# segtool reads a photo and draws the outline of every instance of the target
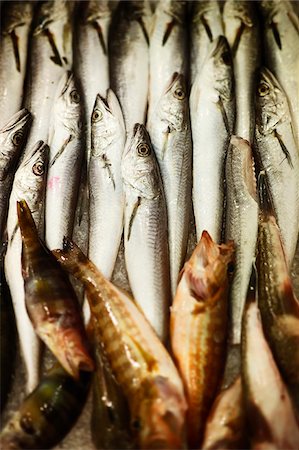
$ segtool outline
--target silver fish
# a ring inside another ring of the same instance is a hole
[[[271,72],[264,68],[260,71],[256,95],[256,118],[255,135],[257,159],[259,169],[265,171],[269,187],[277,222],[281,232],[284,248],[289,267],[293,259],[295,252],[299,229],[299,157],[293,133],[290,113],[286,96],[281,86]]]
[[[1,19],[0,60],[0,128],[2,128],[9,119],[20,109],[22,105],[24,81],[26,69],[28,40],[33,11],[34,3],[30,1],[8,1],[2,7]]]
[[[13,178],[16,167],[25,138],[31,123],[31,115],[29,111],[24,108],[13,115],[10,119],[0,131],[0,238],[2,242],[5,225],[8,206],[8,202],[12,186]]]
[[[111,36],[109,44],[110,70],[110,79],[111,87],[115,93],[121,105],[127,133],[134,128],[135,123],[144,123],[146,115],[148,92],[149,64],[149,42],[150,22],[152,14],[148,0],[136,1],[119,2],[111,29]]]
[[[192,155],[192,145],[187,92],[185,78],[182,74],[174,73],[156,108],[154,115],[148,124],[148,128],[152,143],[160,168],[165,194],[167,210],[169,242],[170,274],[172,295],[174,298],[179,273],[185,260],[187,246],[191,205],[191,185],[192,175],[191,171]]]
[[[196,76],[200,71],[204,60],[209,52],[210,43],[216,39],[221,35],[224,35],[220,6],[218,2],[214,0],[205,0],[201,1],[194,1],[192,6],[191,15],[191,53],[190,57],[191,77],[191,84],[193,84]]]
[[[299,19],[293,8],[296,3],[286,0],[268,1],[270,0],[262,0],[259,4],[262,13],[264,17],[263,30],[263,40],[265,51],[265,63],[278,80],[286,94],[289,104],[293,122],[297,143],[299,146],[299,80],[298,76],[299,64]]]
[[[231,321],[230,338],[229,336],[230,344],[239,345],[241,341],[242,318],[246,297],[256,246],[258,223],[258,206],[256,192],[256,183],[253,165],[252,151],[248,142],[239,137],[232,136],[226,160],[226,183],[227,187],[226,200],[227,200],[226,211],[225,236],[226,240],[233,240],[235,244],[235,269],[230,292]]]
[[[254,97],[256,77],[256,72],[260,62],[260,39],[258,18],[255,3],[250,1],[228,0],[224,3],[223,16],[225,30],[225,34],[230,45],[234,63],[235,86],[236,106],[236,121],[234,129],[235,134],[253,143],[254,127]]]
[[[190,109],[193,145],[193,202],[197,239],[199,240],[203,231],[207,230],[216,243],[220,243],[221,238],[223,215],[224,187],[224,161],[234,124],[235,112],[235,103],[232,60],[228,43],[224,36],[219,36],[210,46],[210,52],[203,64],[201,72],[197,76],[191,89],[190,100]]]
[[[125,199],[125,212],[124,235],[125,259],[130,285],[135,299],[142,309],[145,315],[161,339],[165,341],[168,331],[170,293],[169,276],[169,264],[166,207],[161,178],[155,156],[146,131],[143,125],[135,124],[131,139],[127,142],[122,163],[122,174],[124,183]]]
[[[26,391],[31,392],[37,384],[39,379],[39,369],[41,344],[34,330],[26,310],[25,304],[24,281],[22,275],[21,257],[22,247],[22,241],[17,216],[17,201],[26,200],[32,212],[36,224],[40,226],[42,222],[42,216],[43,204],[46,181],[49,147],[42,141],[38,141],[21,163],[15,175],[12,190],[10,197],[7,225],[8,241],[7,252],[5,258],[5,273],[7,282],[9,286],[13,303],[20,342],[21,349],[24,360],[27,377],[26,384]]]
[[[75,209],[77,201],[80,176],[82,161],[84,150],[81,131],[82,127],[82,110],[80,100],[80,96],[75,79],[71,72],[66,72],[63,76],[58,85],[50,120],[51,120],[49,141],[50,149],[45,211],[45,237],[46,243],[49,249],[62,248],[63,236],[72,236],[74,221]]]

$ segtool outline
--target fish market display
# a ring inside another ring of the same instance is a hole
[[[78,301],[68,278],[51,254],[44,246],[40,239],[31,213],[25,200],[17,202],[17,211],[22,240],[22,274],[24,279],[25,301],[27,311],[37,334],[53,353],[66,371],[75,378],[79,379],[79,371],[93,371],[93,364],[88,349],[86,336],[80,313]]]
[[[0,440],[1,448],[12,449],[49,449],[56,445],[69,431],[74,424],[82,410],[88,393],[90,375],[85,372],[80,375],[80,379],[76,380],[67,373],[59,364],[55,364],[42,379],[34,391],[24,400],[19,409],[11,418],[5,426],[0,435]]]
[[[293,8],[297,3],[286,0],[282,1],[281,0],[275,1],[263,0],[259,2],[259,7],[263,15],[263,44],[265,48],[265,61],[266,65],[276,77],[287,96],[292,116],[292,123],[297,142],[299,146],[299,82],[298,75],[299,53],[299,20]]]
[[[15,313],[21,350],[25,365],[27,379],[26,384],[26,391],[29,393],[36,387],[39,377],[40,355],[41,345],[40,341],[36,335],[26,310],[25,303],[24,281],[22,275],[21,259],[22,247],[22,242],[20,230],[18,225],[17,208],[17,201],[25,199],[32,212],[34,220],[38,227],[42,227],[43,220],[42,216],[43,212],[43,204],[46,182],[49,147],[42,141],[38,141],[32,148],[30,153],[24,158],[15,174],[12,191],[10,196],[7,226],[8,243],[5,258],[5,273],[7,282],[10,290]]]
[[[158,166],[148,135],[143,125],[136,124],[130,139],[127,143],[123,158],[122,169],[125,197],[125,211],[124,234],[125,259],[130,285],[135,299],[160,338],[165,342],[168,332],[169,307],[170,297],[169,268],[169,261],[167,227],[167,217],[164,193]]]
[[[101,337],[103,350],[111,366],[114,376],[125,394],[128,401],[131,413],[131,422],[138,432],[139,447],[143,449],[168,448],[184,448],[184,422],[186,407],[182,382],[174,365],[169,355],[147,320],[131,299],[123,292],[110,283],[82,253],[80,249],[69,240],[65,240],[64,250],[57,250],[53,252],[61,264],[73,275],[84,283],[91,310],[94,326]]]
[[[190,110],[192,130],[193,150],[193,202],[197,239],[199,240],[203,230],[207,230],[215,242],[220,243],[221,238],[223,215],[224,189],[224,162],[231,134],[233,130],[235,114],[235,101],[232,60],[228,43],[224,37],[220,35],[209,47],[209,53],[193,84],[190,96]]]
[[[1,32],[0,47],[0,126],[1,129],[17,111],[19,111],[22,105],[24,81],[26,71],[27,55],[28,40],[33,13],[34,3],[31,1],[12,1],[3,3],[1,14],[1,24],[0,28]]]
[[[174,73],[171,80],[157,106],[153,118],[149,123],[148,128],[154,151],[158,161],[165,193],[168,223],[168,231],[170,266],[170,275],[172,296],[175,295],[179,273],[185,260],[189,230],[189,221],[191,209],[191,187],[192,173],[191,169],[192,157],[192,146],[187,91],[185,77],[179,73]]]
[[[171,345],[174,356],[184,383],[188,403],[187,418],[187,431],[190,448],[198,448],[201,440],[205,421],[215,396],[217,387],[221,378],[226,353],[228,280],[227,271],[228,265],[232,260],[234,251],[232,242],[220,245],[215,244],[209,235],[205,230],[200,240],[190,259],[184,266],[171,310]]]
[[[235,134],[253,143],[254,129],[254,97],[256,78],[256,73],[260,63],[259,28],[257,9],[255,3],[251,1],[227,0],[224,5],[223,16],[225,27],[225,34],[230,46],[234,63],[235,86],[236,108],[236,121],[234,129]]]
[[[256,119],[255,136],[258,167],[266,173],[275,214],[281,233],[288,265],[292,264],[298,238],[299,226],[299,156],[292,128],[291,117],[286,96],[279,83],[268,69],[264,68],[260,71],[256,95]]]
[[[258,208],[256,192],[256,184],[251,147],[247,141],[237,136],[232,136],[226,160],[226,183],[227,187],[226,202],[226,228],[225,232],[226,238],[234,241],[235,245],[235,255],[236,265],[230,293],[231,325],[230,334],[230,343],[234,345],[239,345],[241,341],[241,331],[242,317],[253,260],[255,255],[258,221]]]
[[[67,71],[59,82],[51,116],[51,124],[49,140],[50,150],[47,184],[45,210],[45,240],[49,249],[62,248],[63,239],[64,235],[71,236],[73,231],[74,218],[77,201],[80,176],[84,147],[83,147],[81,130],[82,126],[82,118],[80,101],[80,97],[73,74]]]
[[[2,243],[7,216],[8,202],[12,187],[13,179],[17,164],[25,139],[26,135],[31,123],[31,113],[24,108],[13,115],[10,119],[0,131],[0,238]]]

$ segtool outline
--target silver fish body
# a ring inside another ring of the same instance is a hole
[[[37,384],[39,379],[39,360],[41,344],[34,330],[26,310],[25,304],[24,281],[22,275],[21,255],[22,251],[22,241],[17,216],[17,201],[25,199],[30,207],[36,224],[40,226],[42,222],[42,216],[49,148],[42,141],[38,141],[21,163],[15,175],[9,203],[9,208],[7,225],[8,243],[5,259],[5,271],[6,279],[10,289],[16,320],[22,354],[24,359],[27,377],[26,390],[28,392],[32,391]]]
[[[191,85],[195,81],[195,77],[200,71],[204,60],[209,52],[210,43],[216,39],[221,35],[224,35],[220,6],[218,2],[213,0],[206,0],[202,1],[197,1],[193,2],[191,14],[191,53],[190,57],[191,69]]]
[[[226,239],[234,240],[235,246],[235,269],[230,292],[231,318],[230,344],[239,345],[241,341],[242,318],[246,297],[256,246],[258,223],[258,207],[256,193],[256,186],[255,175],[253,167],[252,151],[248,142],[239,137],[232,136],[226,162],[226,183],[227,187],[226,200],[226,214],[225,235]]]
[[[122,174],[124,183],[125,199],[124,241],[125,251],[125,259],[130,285],[135,299],[160,338],[165,341],[168,333],[168,312],[170,297],[168,240],[167,231],[167,217],[165,201],[162,184],[157,163],[146,131],[143,125],[136,124],[130,141],[127,142],[122,163]]]
[[[13,2],[6,2],[2,7],[1,21],[0,58],[0,128],[2,128],[9,119],[14,114],[20,109],[22,105],[24,81],[26,69],[28,40],[34,5],[32,1],[17,1]]]
[[[91,121],[91,132],[92,148],[89,166],[89,215],[90,219],[89,238],[89,258],[107,279],[111,278],[115,263],[123,230],[124,198],[122,183],[121,166],[121,161],[126,138],[125,127],[121,110],[118,100],[112,90],[108,90],[106,100],[98,95],[95,103]]]
[[[217,244],[221,241],[223,214],[224,188],[224,165],[225,157],[234,125],[235,109],[235,104],[232,61],[228,43],[224,37],[220,36],[210,45],[210,52],[203,64],[201,72],[197,76],[192,87],[190,97],[190,108],[193,148],[193,202],[197,240],[206,229]]]
[[[256,77],[256,72],[260,62],[260,42],[259,25],[255,2],[243,1],[227,0],[224,5],[223,16],[225,27],[225,34],[231,48],[234,63],[236,106],[236,121],[234,131],[235,134],[253,143],[254,127],[254,97]]]
[[[10,119],[0,131],[0,238],[2,242],[5,225],[8,206],[8,202],[12,186],[14,174],[23,144],[27,133],[31,123],[31,115],[29,111],[24,108],[13,115]]]
[[[66,72],[63,76],[58,85],[51,116],[51,120],[49,141],[50,149],[46,196],[45,215],[45,237],[46,243],[49,249],[62,248],[63,240],[63,236],[72,236],[74,221],[75,209],[77,201],[82,159],[84,150],[81,133],[82,125],[82,110],[80,102],[81,100],[76,81],[71,72]]]
[[[256,95],[256,118],[255,137],[257,158],[259,169],[265,171],[268,182],[276,219],[281,232],[284,248],[289,267],[293,259],[295,253],[299,229],[299,157],[293,132],[291,117],[286,96],[282,88],[271,72],[264,68],[260,72]]]
[[[153,148],[159,164],[165,195],[167,211],[169,240],[170,273],[172,296],[174,296],[177,285],[178,276],[185,260],[187,246],[191,205],[191,185],[192,175],[191,171],[192,157],[192,146],[188,99],[185,78],[182,74],[174,73],[170,83],[167,87],[156,108],[155,114],[148,124],[148,128]]]

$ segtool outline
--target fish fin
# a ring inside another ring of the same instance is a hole
[[[287,14],[291,22],[295,29],[299,36],[299,21],[298,17],[294,11],[288,11]]]
[[[223,102],[220,96],[219,96],[217,104],[221,112],[223,119],[224,124],[227,132],[229,134],[231,133],[229,125],[228,119]]]
[[[231,53],[233,56],[233,58],[236,54],[241,40],[241,38],[246,26],[245,26],[244,22],[242,22],[238,29],[236,34],[235,39],[232,46],[231,47]]]
[[[55,155],[49,165],[51,168],[54,165],[57,160],[62,154],[69,143],[73,140],[73,136],[72,135],[68,135],[70,136],[63,142],[62,146]]]
[[[107,169],[109,179],[111,180],[114,190],[116,189],[115,181],[114,176],[112,171],[111,166],[112,165],[108,158],[106,154],[102,154],[101,157],[102,161],[104,165],[103,166],[104,169]]]
[[[204,18],[204,14],[203,16],[202,14],[201,21],[204,27],[210,42],[214,41],[213,40],[213,35],[210,27],[205,17]]]
[[[275,216],[274,208],[267,177],[266,172],[265,170],[261,170],[258,176],[258,183],[259,201],[259,205],[261,213],[267,216],[271,215]]]
[[[104,38],[101,25],[96,21],[95,20],[92,24],[94,28],[97,32],[102,49],[102,50],[105,56],[107,53],[107,49]]]
[[[50,57],[51,61],[60,66],[63,66],[63,63],[56,45],[54,37],[51,31],[47,28],[44,31],[44,33],[47,37],[52,50],[54,54],[54,55]]]
[[[158,366],[157,360],[146,350],[144,349],[140,343],[136,340],[134,336],[128,335],[127,334],[128,337],[133,343],[141,355],[145,362],[149,371],[152,372],[156,370]]]
[[[133,208],[133,209],[129,222],[127,238],[128,241],[130,239],[131,231],[134,219],[136,215],[138,207],[140,206],[141,202],[141,197],[138,197]]]
[[[142,19],[143,18],[138,18],[137,21],[139,24],[141,28],[146,41],[148,46],[149,46],[149,37],[144,23]]]
[[[162,45],[163,47],[166,43],[173,29],[177,23],[177,22],[174,18],[171,22],[167,23],[165,31],[163,37],[162,41]]]
[[[277,131],[275,130],[274,129],[274,133],[275,139],[276,137],[278,141],[284,154],[285,154],[287,160],[291,168],[293,169],[294,167],[293,165],[291,156],[288,150],[283,142],[281,137]]]
[[[270,25],[271,31],[272,29],[273,36],[277,45],[280,50],[282,49],[282,46],[280,36],[277,25],[276,23],[272,21]]]
[[[16,64],[16,68],[19,73],[21,70],[20,58],[18,42],[19,40],[19,38],[15,32],[15,30],[12,30],[12,32],[10,34],[11,39],[13,47],[14,55]]]

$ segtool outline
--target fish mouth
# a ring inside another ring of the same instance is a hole
[[[61,91],[60,97],[67,91],[74,78],[74,76],[72,72],[70,71],[66,71],[61,78],[58,86],[58,90]]]
[[[267,68],[265,67],[263,67],[260,69],[259,82],[264,81],[271,86],[273,86],[277,88],[281,91],[282,91],[282,88],[277,80],[274,76],[272,72]]]
[[[165,92],[165,93],[169,92],[175,83],[178,82],[182,85],[184,86],[185,84],[185,78],[183,74],[182,73],[174,72],[172,76],[168,86]]]
[[[94,108],[103,106],[107,112],[112,113],[109,103],[109,90],[108,88],[106,95],[106,97],[104,97],[99,93],[96,95],[96,99],[94,104]]]
[[[226,65],[229,65],[232,61],[230,49],[228,42],[225,36],[220,35],[216,40],[212,42],[211,46],[211,50],[209,58],[218,58],[222,57],[223,60]]]
[[[24,162],[24,166],[25,166],[30,163],[30,162],[35,155],[37,154],[42,155],[44,152],[48,154],[49,152],[49,147],[45,142],[40,140],[41,141],[37,141],[35,145],[33,147],[28,157]]]
[[[31,113],[25,108],[23,108],[12,116],[9,120],[0,131],[1,132],[5,132],[10,130],[15,127],[16,124],[20,123],[21,125],[22,121],[24,126],[31,118]]]

